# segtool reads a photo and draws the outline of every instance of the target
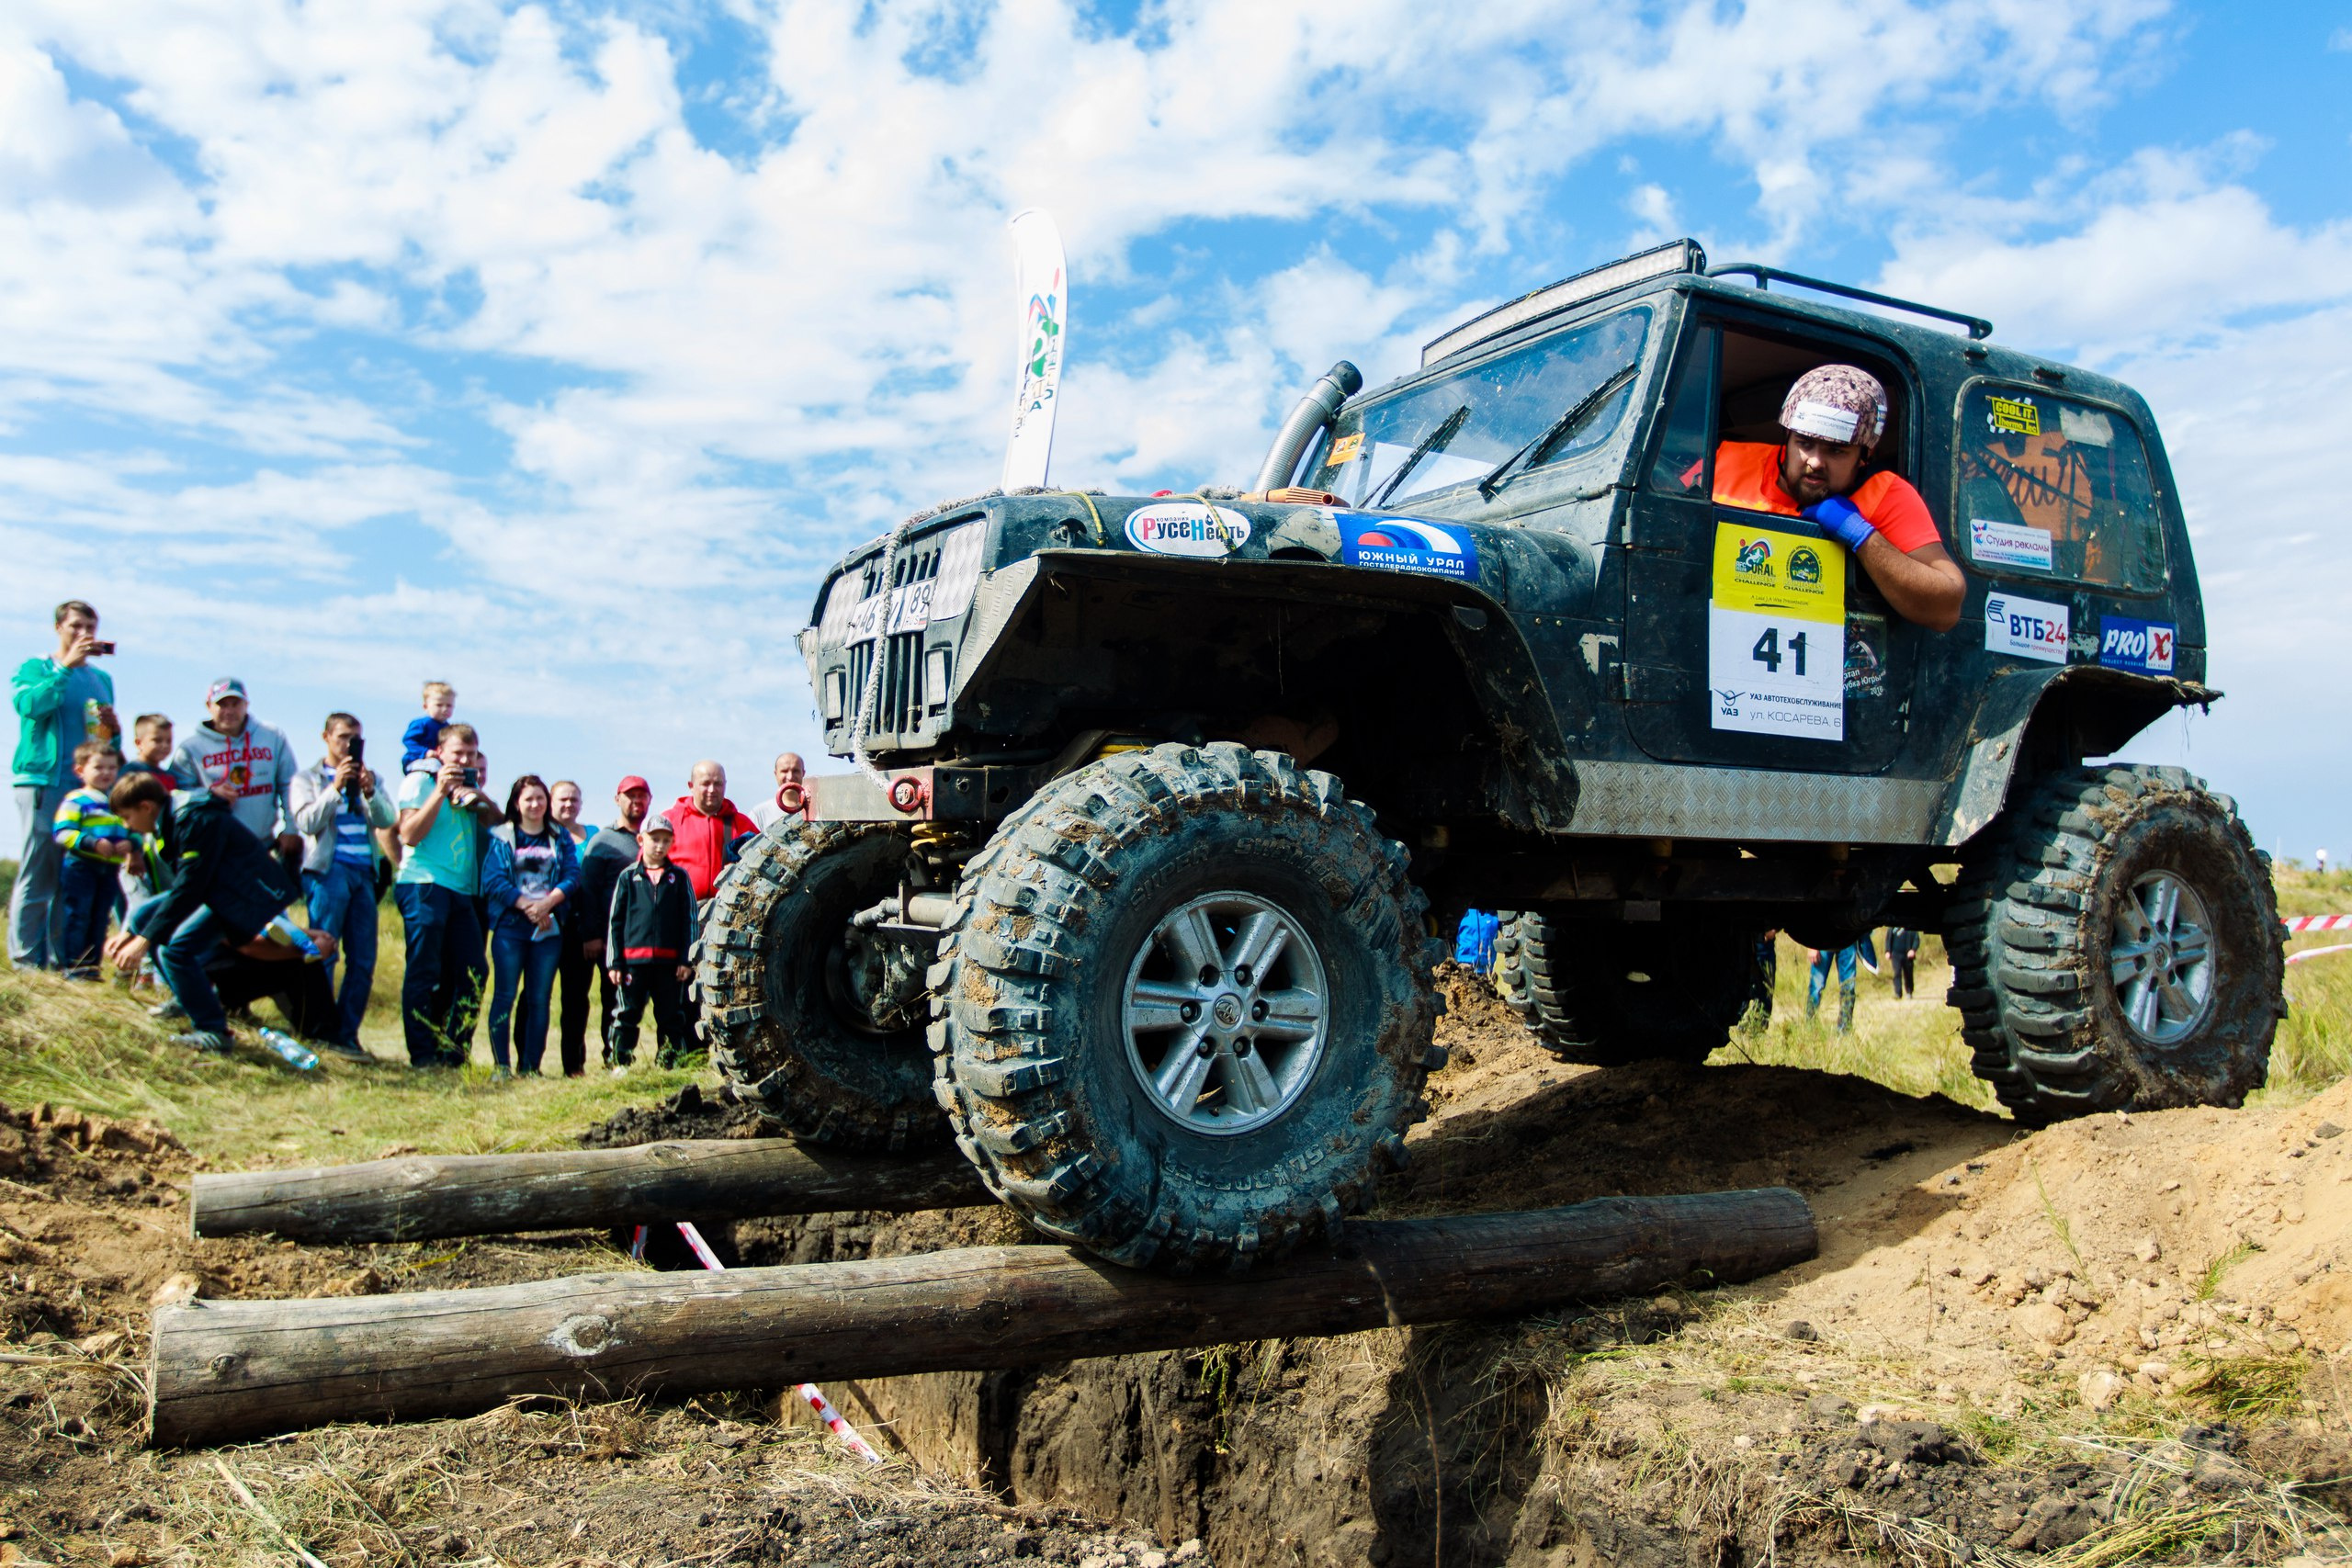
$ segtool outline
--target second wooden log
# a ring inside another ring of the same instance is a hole
[[[1253,1274],[1170,1278],[1119,1268],[1059,1247],[983,1247],[878,1259],[686,1274],[610,1273],[496,1288],[314,1301],[199,1302],[156,1312],[150,1384],[150,1434],[164,1444],[219,1442],[336,1421],[471,1415],[518,1396],[606,1397],[785,1386],[796,1382],[988,1368],[1544,1310],[1582,1299],[1635,1293],[1702,1274],[1717,1284],[1747,1280],[1814,1256],[1816,1232],[1805,1201],[1787,1188],[1660,1198],[1600,1200],[1566,1208],[1444,1218],[1348,1223],[1333,1249],[1306,1252]]]
[[[972,1167],[952,1149],[908,1159],[843,1156],[780,1139],[670,1140],[626,1147],[495,1156],[411,1156],[338,1167],[197,1175],[191,1207],[193,1234],[200,1237],[262,1233],[309,1242],[401,1242],[448,1236],[859,1210],[899,1213],[992,1203]]]

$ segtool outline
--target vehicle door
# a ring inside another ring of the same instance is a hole
[[[1843,547],[1804,519],[1746,510],[1715,501],[1715,462],[1727,443],[1781,443],[1780,403],[1797,374],[1825,362],[1860,364],[1888,387],[1889,428],[1873,455],[1873,465],[1917,475],[1917,389],[1904,361],[1889,344],[1788,322],[1711,310],[1694,313],[1684,329],[1665,417],[1624,524],[1623,577],[1626,591],[1623,661],[1627,727],[1636,746],[1657,759],[1745,768],[1858,773],[1881,772],[1894,761],[1905,736],[1922,630],[1896,615]]]

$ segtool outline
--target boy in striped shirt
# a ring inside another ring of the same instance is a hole
[[[82,786],[68,793],[59,804],[53,821],[53,839],[64,852],[57,895],[63,910],[59,920],[59,949],[53,959],[68,978],[96,980],[109,919],[114,909],[120,871],[131,857],[132,834],[109,805],[108,794],[120,769],[121,758],[111,739],[82,741],[74,751],[74,773]]]

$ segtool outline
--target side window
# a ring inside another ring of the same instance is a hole
[[[1997,575],[2048,578],[2147,592],[2161,587],[2164,569],[2161,536],[2147,457],[2140,434],[2122,414],[2029,387],[1979,382],[1963,394],[1956,450],[1957,487],[1956,526],[1971,565]]]
[[[1687,333],[1682,357],[1675,371],[1663,433],[1645,482],[1645,488],[1672,494],[1704,497],[1709,491],[1717,328],[1708,324]]]

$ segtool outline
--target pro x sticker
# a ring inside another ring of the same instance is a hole
[[[1330,514],[1341,536],[1343,564],[1473,581],[1478,579],[1478,560],[1475,541],[1466,530],[1438,523],[1336,511]]]
[[[2062,664],[2066,662],[2069,633],[2069,606],[2001,593],[1988,596],[1985,605],[1985,649],[1990,651]]]
[[[1252,527],[1248,518],[1238,511],[1194,502],[1163,502],[1141,508],[1128,516],[1125,532],[1137,548],[1154,553],[1193,558],[1223,558],[1250,540]]]
[[[2176,626],[2171,625],[2109,615],[2102,617],[2098,659],[2103,665],[2147,673],[2171,674],[2175,667]]]

